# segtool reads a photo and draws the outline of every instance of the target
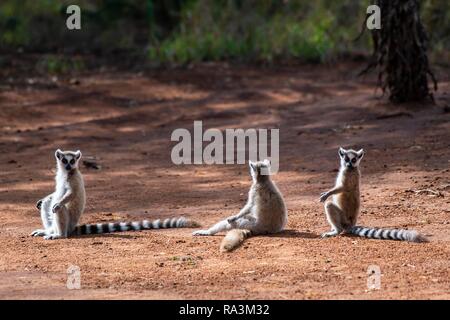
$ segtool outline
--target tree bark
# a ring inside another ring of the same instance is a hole
[[[434,84],[434,90],[437,90],[437,82],[430,68],[427,53],[428,38],[420,17],[420,6],[418,0],[377,0],[375,4],[381,8],[381,29],[372,30],[373,51],[371,60],[366,69],[361,72],[362,74],[374,69],[378,69],[378,84],[384,92],[389,91],[389,100],[395,103],[430,100],[434,101],[432,92],[429,87],[429,79]]]

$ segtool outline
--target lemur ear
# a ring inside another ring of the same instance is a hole
[[[251,170],[256,171],[256,166],[254,162],[250,161],[249,162],[249,168],[250,166]]]
[[[55,152],[55,157],[59,160],[60,160],[62,155],[62,151],[59,149],[58,148]]]
[[[364,155],[365,153],[363,149],[359,149],[361,150],[357,151],[358,158],[361,159]]]
[[[271,164],[271,161],[269,159],[265,159],[263,162],[263,164],[267,166],[268,168]]]
[[[344,156],[346,151],[341,147],[340,146],[338,153],[340,157],[343,157]]]
[[[81,158],[82,154],[80,150],[77,150],[75,154],[76,160],[79,160]]]

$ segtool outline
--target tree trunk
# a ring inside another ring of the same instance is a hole
[[[428,99],[434,100],[428,84],[429,76],[434,85],[434,90],[438,89],[437,84],[434,76],[430,69],[427,54],[428,37],[420,18],[420,8],[418,0],[377,0],[376,4],[381,8],[381,29],[372,29],[373,51],[372,60],[362,74],[373,69],[378,69],[378,84],[382,89],[384,94],[388,89],[390,101],[397,103],[421,101]]]

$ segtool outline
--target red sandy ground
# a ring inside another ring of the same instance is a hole
[[[392,106],[374,92],[374,80],[357,78],[358,65],[255,68],[210,64],[187,69],[135,74],[101,72],[82,76],[79,84],[65,80],[53,82],[43,78],[17,83],[15,79],[3,79],[0,96],[0,298],[58,299],[63,298],[256,299],[450,299],[449,169],[450,145],[449,80],[442,71],[435,106]],[[238,211],[245,202],[250,180],[246,165],[173,165],[170,156],[172,131],[177,128],[192,128],[194,120],[203,120],[204,128],[280,128],[280,171],[273,178],[285,196],[289,214],[288,230],[278,235],[251,238],[232,254],[220,254],[218,248],[223,235],[208,237],[191,237],[192,229],[157,230],[82,237],[52,241],[29,237],[30,232],[41,224],[34,202],[52,191],[55,162],[54,149],[81,149],[86,157],[95,157],[102,170],[82,168],[87,188],[87,207],[81,223],[107,221],[162,218],[183,215],[201,222],[205,227]],[[337,148],[342,146],[367,149],[362,164],[362,213],[359,221],[361,225],[416,229],[430,237],[430,243],[418,244],[347,237],[320,239],[319,234],[329,230],[318,195],[333,185],[338,165]],[[82,290],[66,289],[67,269],[70,264],[81,268]],[[367,270],[370,265],[381,266],[381,290],[367,290]],[[415,191],[429,188],[436,193]],[[378,118],[400,112],[396,117]]]

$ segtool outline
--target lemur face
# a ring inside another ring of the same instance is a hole
[[[357,151],[350,149],[346,150],[342,148],[339,149],[339,154],[341,163],[341,167],[346,167],[350,169],[358,167],[360,162],[364,155],[364,151],[365,150],[361,149]]]
[[[270,162],[267,158],[263,161],[259,161],[255,162],[249,161],[249,165],[251,173],[252,178],[255,180],[262,176],[268,176],[270,172]]]
[[[82,154],[79,150],[75,152],[71,151],[62,151],[59,149],[55,151],[55,156],[59,165],[69,172],[74,169],[78,168],[78,164]]]

